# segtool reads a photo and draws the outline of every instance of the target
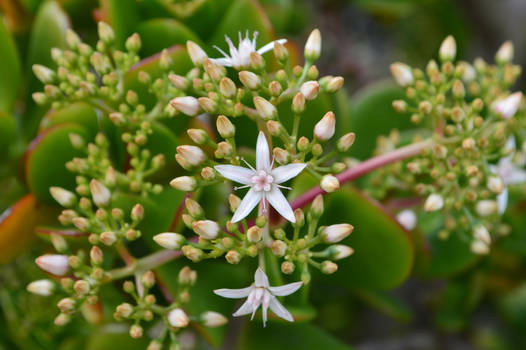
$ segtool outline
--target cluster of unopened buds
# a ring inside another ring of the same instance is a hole
[[[64,325],[78,309],[85,314],[99,301],[99,292],[104,284],[131,277],[122,285],[130,300],[117,306],[114,315],[118,321],[132,321],[129,334],[136,339],[144,334],[141,324],[161,319],[163,325],[148,349],[160,349],[167,342],[178,345],[176,334],[192,322],[199,322],[208,327],[217,327],[226,323],[226,317],[211,311],[191,316],[185,306],[191,299],[190,287],[195,283],[196,273],[185,266],[179,273],[176,295],[170,303],[158,303],[152,291],[156,284],[154,269],[182,255],[194,262],[224,256],[229,264],[238,264],[245,258],[258,258],[253,285],[242,289],[217,289],[215,294],[228,298],[248,298],[234,316],[253,314],[262,306],[262,319],[266,324],[268,308],[279,317],[292,322],[295,318],[276,298],[288,295],[310,284],[312,267],[330,275],[338,269],[337,261],[352,255],[352,248],[338,243],[352,233],[353,225],[342,223],[319,227],[318,222],[324,211],[323,195],[315,196],[309,209],[293,208],[282,191],[292,189],[284,185],[304,171],[316,178],[324,192],[334,192],[341,186],[335,175],[346,169],[346,165],[333,159],[349,150],[356,137],[351,132],[330,143],[336,132],[336,116],[329,111],[314,124],[312,138],[300,135],[300,124],[310,102],[323,93],[335,93],[343,86],[343,78],[330,76],[320,77],[314,62],[321,52],[321,37],[318,29],[311,32],[304,49],[305,65],[291,67],[285,39],[277,40],[256,49],[256,33],[252,39],[240,36],[237,48],[228,37],[229,54],[219,50],[225,57],[212,59],[194,42],[187,42],[187,51],[195,67],[184,76],[173,73],[173,62],[167,50],[163,51],[158,62],[163,77],[154,79],[145,71],[137,72],[138,81],[148,87],[158,100],[149,108],[142,104],[136,91],[127,88],[125,76],[139,59],[137,53],[142,43],[136,33],[126,41],[127,52],[116,50],[113,29],[101,22],[99,26],[99,40],[95,49],[82,42],[73,31],[67,32],[67,50],[53,49],[52,56],[58,67],[56,71],[37,65],[33,67],[36,75],[45,84],[44,91],[33,95],[36,102],[56,109],[75,102],[88,103],[118,127],[128,155],[126,170],[122,170],[110,156],[110,142],[102,132],[91,143],[78,134],[70,134],[71,145],[86,155],[67,162],[66,168],[77,175],[75,191],[53,186],[50,190],[52,196],[64,209],[58,219],[67,229],[52,231],[49,236],[57,253],[40,256],[36,264],[54,278],[32,282],[27,290],[42,295],[61,293],[66,295],[58,304],[60,312],[54,323]],[[127,248],[127,243],[141,238],[141,232],[137,227],[148,213],[135,198],[159,195],[167,188],[148,179],[164,167],[166,160],[162,154],[152,155],[148,143],[156,119],[184,116],[195,117],[204,128],[187,128],[186,133],[194,144],[177,146],[176,162],[189,174],[177,177],[169,183],[172,187],[188,193],[183,200],[181,218],[188,230],[159,233],[152,239],[164,249],[140,258],[133,257]],[[207,214],[199,203],[200,197],[209,185],[224,185],[226,179],[241,185],[233,190],[248,189],[243,199],[232,193],[225,202],[232,214]],[[243,117],[253,121],[258,128],[255,153],[236,146],[236,119]],[[281,273],[290,276],[298,267],[302,281],[271,287],[266,272],[269,259],[281,259]],[[73,250],[67,242],[73,237],[86,238],[90,247]],[[270,72],[262,55],[271,50],[279,69]],[[112,267],[115,252],[127,263],[122,267]],[[250,214],[257,207],[258,213],[250,220]],[[209,121],[215,119],[216,134]]]
[[[472,251],[477,254],[488,254],[493,238],[509,233],[509,228],[499,220],[506,208],[508,197],[508,186],[526,181],[526,172],[513,162],[521,157],[521,150],[516,148],[516,144],[522,135],[518,131],[523,118],[521,107],[523,99],[521,92],[510,93],[509,89],[520,75],[520,67],[512,64],[513,47],[510,42],[504,43],[497,53],[495,65],[491,65],[478,58],[473,65],[463,61],[455,63],[456,45],[454,38],[450,36],[443,41],[439,51],[439,63],[431,59],[424,71],[412,68],[402,63],[391,64],[391,71],[397,83],[406,88],[407,99],[394,101],[393,106],[397,112],[411,114],[411,121],[420,126],[420,130],[403,136],[413,137],[413,145],[421,145],[421,150],[416,156],[381,170],[371,180],[374,187],[373,194],[383,198],[389,190],[412,191],[425,199],[423,209],[428,212],[442,211],[445,216],[442,229],[438,233],[438,238],[447,239],[452,232],[470,243]],[[403,143],[401,133],[394,132],[389,136],[378,139],[377,153],[387,152]],[[399,215],[400,221],[410,230],[417,224],[416,214],[410,210],[404,210]]]

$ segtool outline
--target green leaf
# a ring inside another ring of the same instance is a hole
[[[324,331],[312,325],[305,323],[288,323],[286,324],[269,322],[264,329],[261,324],[253,322],[249,322],[244,330],[239,343],[237,349],[242,350],[246,349],[255,350],[287,350],[291,349],[314,350],[324,349],[337,350],[351,350],[352,348],[344,344]]]
[[[364,159],[372,155],[372,153],[376,146],[376,140],[378,136],[387,134],[393,129],[403,130],[412,127],[410,120],[409,115],[396,113],[392,107],[393,100],[400,99],[404,99],[404,90],[395,86],[391,83],[382,82],[369,86],[361,92],[356,95],[352,104],[353,108],[349,118],[341,124],[343,129],[355,132],[357,136],[356,140],[350,151],[351,155],[360,159]]]
[[[21,73],[20,60],[15,43],[6,26],[6,23],[0,15],[0,50],[1,54],[0,59],[0,111],[11,112],[16,98],[17,97],[21,78]]]
[[[58,186],[73,190],[75,187],[75,175],[66,169],[65,163],[78,156],[83,156],[82,152],[72,147],[69,138],[70,133],[78,134],[88,140],[88,133],[85,128],[77,124],[62,124],[47,130],[38,136],[30,145],[26,154],[26,176],[27,182],[31,191],[38,199],[49,202],[55,203],[49,192],[50,186]]]
[[[5,156],[7,153],[12,142],[16,139],[17,133],[17,127],[16,122],[12,115],[0,111],[0,157]]]
[[[349,257],[338,262],[339,268],[335,274],[327,276],[327,280],[335,284],[347,287],[357,287],[383,290],[393,288],[402,283],[409,275],[411,271],[414,257],[414,248],[410,236],[380,204],[362,194],[352,187],[345,187],[334,193],[327,196],[325,213],[321,219],[321,223],[327,225],[337,223],[350,223],[355,227],[354,232],[342,242],[354,248],[355,253]]]
[[[141,54],[147,56],[152,55],[161,51],[165,48],[178,44],[185,45],[187,40],[191,40],[201,45],[202,45],[200,38],[188,28],[185,25],[174,19],[162,18],[155,18],[141,23],[136,29],[142,40],[142,45]]]
[[[40,127],[44,130],[48,129],[60,124],[67,123],[76,123],[81,125],[86,128],[86,129],[92,137],[98,132],[98,121],[96,112],[91,106],[83,102],[78,102],[67,106],[58,110],[51,110],[46,114],[42,120]]]
[[[377,310],[387,315],[400,322],[406,323],[412,320],[413,316],[413,312],[408,305],[392,296],[383,292],[361,289],[357,289],[353,291],[358,295],[358,297]]]
[[[248,30],[249,32],[258,31],[258,46],[272,41],[273,33],[270,21],[261,6],[255,0],[235,0],[232,4],[219,24],[215,29],[214,34],[210,40],[210,44],[215,44],[222,48],[227,47],[223,36],[228,35],[232,40],[237,41],[239,31],[243,34]]]
[[[139,14],[137,6],[137,1],[133,0],[101,0],[102,16],[103,20],[112,26],[115,33],[115,38],[117,46],[121,49],[124,48],[124,45],[127,38],[134,33],[136,27],[139,20]]]

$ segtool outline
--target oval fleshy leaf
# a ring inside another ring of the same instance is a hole
[[[0,111],[10,112],[17,96],[21,78],[21,67],[20,60],[15,43],[9,32],[5,21],[0,20],[0,77],[2,77],[0,80]]]
[[[137,32],[141,36],[142,42],[142,46],[141,53],[147,56],[152,55],[161,51],[165,48],[178,44],[185,45],[187,40],[191,40],[201,45],[201,40],[188,28],[183,24],[175,19],[161,18],[155,18],[141,23],[137,28]]]

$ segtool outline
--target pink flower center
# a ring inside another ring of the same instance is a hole
[[[263,191],[267,192],[271,190],[272,188],[272,184],[274,180],[272,176],[264,171],[263,170],[259,170],[251,179],[252,185],[255,191]]]

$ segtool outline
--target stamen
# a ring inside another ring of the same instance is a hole
[[[249,168],[255,172],[257,171],[242,157],[241,158],[241,159]]]
[[[292,188],[290,187],[285,186],[277,184],[275,185],[279,188],[287,189],[288,190],[292,190]]]
[[[244,185],[242,186],[235,186],[234,189],[236,191],[240,189],[242,189],[247,188],[252,186],[250,185]]]
[[[270,168],[271,170],[273,168],[275,157],[273,154],[272,157]]]
[[[215,45],[212,47],[214,48],[220,52],[222,54],[223,54],[225,58],[230,58],[222,49]]]

